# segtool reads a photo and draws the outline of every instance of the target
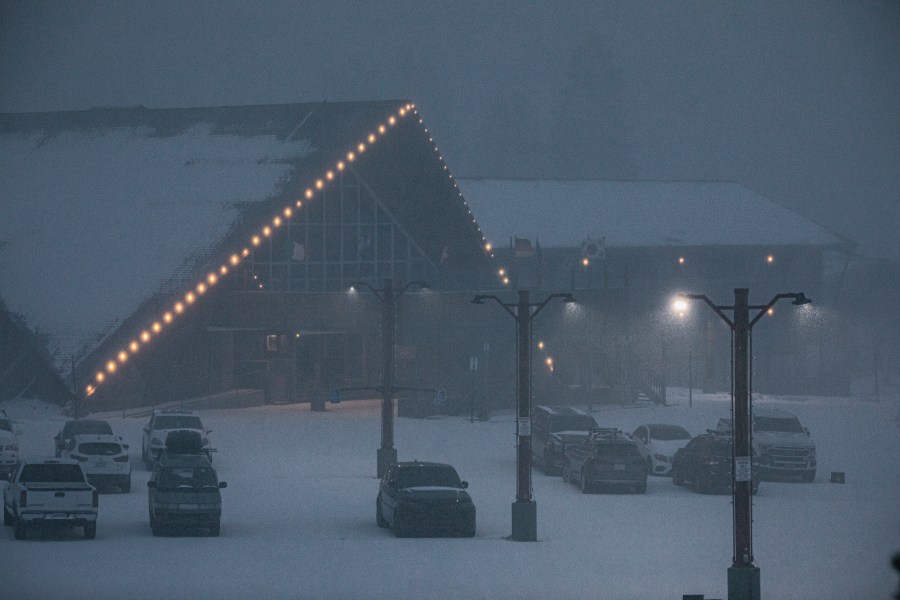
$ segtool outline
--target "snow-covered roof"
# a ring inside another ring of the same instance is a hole
[[[210,264],[221,259],[223,241],[237,236],[241,226],[259,225],[273,213],[265,207],[299,191],[292,188],[310,183],[403,104],[401,100],[375,102],[303,104],[195,109],[148,109],[141,107],[50,113],[0,114],[0,294],[11,311],[25,315],[30,326],[51,335],[58,365],[75,355],[83,356],[150,297],[176,292]]]
[[[822,227],[736,183],[720,182],[654,181],[458,179],[458,184],[487,238],[499,249],[512,237],[538,238],[543,247],[579,247],[584,240],[605,238],[607,247],[787,245],[810,245],[829,246],[841,244],[846,241]]]

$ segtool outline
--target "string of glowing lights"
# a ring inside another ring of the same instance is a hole
[[[318,191],[322,191],[336,176],[336,172],[342,172],[353,162],[403,118],[409,115],[418,115],[415,104],[409,103],[399,108],[396,114],[390,114],[385,123],[380,124],[349,151],[309,187],[303,193],[304,200],[299,199],[277,213],[272,220],[249,238],[249,245],[231,254],[225,263],[210,272],[191,289],[182,296],[157,319],[144,329],[122,349],[105,361],[104,368],[97,371],[85,389],[86,396],[90,396],[112,375],[145,345],[163,332],[164,327],[170,325],[191,306],[250,255],[251,249],[260,246],[264,238],[270,238],[278,228],[298,210],[303,207],[303,202],[312,200]],[[429,134],[428,138],[443,169],[448,176],[474,223],[485,252],[493,258],[492,246],[484,236],[436,145]],[[424,133],[429,132],[420,116],[418,122],[423,125]],[[503,283],[508,285],[508,278],[503,277]]]

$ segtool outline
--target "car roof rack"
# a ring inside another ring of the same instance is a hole
[[[621,437],[630,439],[630,435],[617,428],[601,427],[591,428],[590,433],[591,437],[616,438]]]

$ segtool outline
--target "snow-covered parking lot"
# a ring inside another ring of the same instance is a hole
[[[538,542],[508,542],[515,491],[515,427],[512,412],[472,423],[461,417],[396,420],[396,443],[400,458],[451,462],[468,483],[478,514],[475,538],[397,538],[375,525],[375,454],[380,441],[380,406],[373,401],[330,405],[325,413],[310,412],[307,404],[199,411],[218,451],[213,464],[229,486],[224,490],[221,537],[151,537],[147,513],[146,472],[139,460],[143,419],[104,415],[131,446],[133,492],[101,495],[97,539],[81,540],[80,532],[15,541],[10,526],[0,532],[0,597],[12,599],[213,598],[551,598],[680,599],[684,593],[726,598],[726,571],[731,562],[732,518],[730,496],[702,495],[673,485],[670,478],[650,477],[647,494],[585,494],[558,478],[535,472],[533,485],[538,514]],[[825,398],[756,398],[757,405],[783,408],[798,415],[818,445],[819,473],[813,484],[763,482],[754,501],[754,543],[764,599],[889,598],[898,586],[889,558],[900,549],[900,442],[897,399],[879,402]],[[602,426],[617,426],[628,432],[641,423],[670,422],[699,434],[728,413],[728,397],[694,395],[693,408],[676,390],[673,406],[607,407],[594,413]],[[30,401],[18,401],[5,407],[26,426],[21,441],[25,455],[53,455],[52,439],[64,421],[57,408]],[[845,485],[828,483],[830,471],[846,471]]]

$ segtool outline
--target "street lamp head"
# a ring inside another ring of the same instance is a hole
[[[803,292],[801,292],[794,295],[794,301],[791,303],[796,306],[800,306],[812,303],[811,299],[807,298]]]

